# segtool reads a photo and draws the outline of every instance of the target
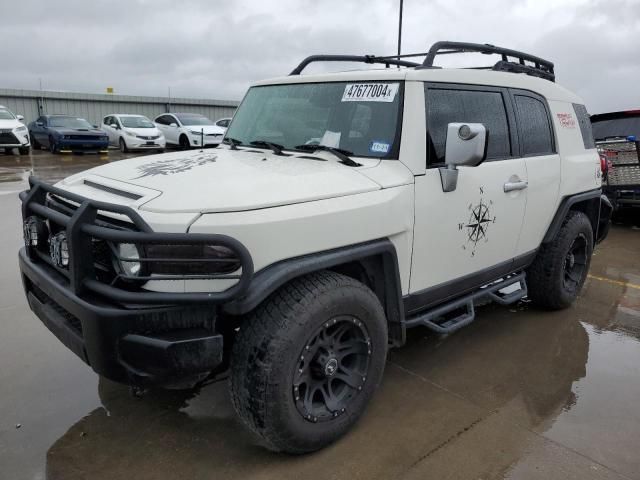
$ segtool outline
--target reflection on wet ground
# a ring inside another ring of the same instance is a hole
[[[19,284],[15,254],[20,243],[19,201],[11,191],[23,188],[24,183],[11,180],[0,185],[0,213],[6,232],[0,238],[0,247],[5,254],[0,260],[0,313],[2,320],[0,347],[0,478],[94,479],[225,478],[342,478],[473,479],[640,478],[640,267],[640,230],[632,224],[639,219],[623,219],[594,256],[591,275],[577,304],[562,312],[541,312],[524,303],[512,308],[489,305],[479,309],[478,321],[445,339],[423,330],[410,331],[408,346],[391,353],[382,386],[360,424],[340,442],[319,453],[300,458],[266,452],[242,427],[234,415],[224,383],[211,384],[190,392],[153,391],[142,398],[132,398],[127,388],[97,377],[49,333],[27,309]],[[9,169],[9,162],[36,163],[51,181],[105,159],[74,157],[69,166],[43,153],[31,157],[1,158],[1,167]]]

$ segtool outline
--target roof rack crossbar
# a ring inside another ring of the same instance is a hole
[[[441,55],[474,52],[490,55],[491,54],[496,54],[501,56],[501,60],[494,65],[493,70],[508,71],[518,73],[525,73],[529,75],[541,77],[551,81],[555,81],[554,64],[549,61],[533,55],[518,51],[495,46],[490,44],[481,44],[461,42],[441,41],[433,44],[426,56],[423,63],[419,68],[433,68],[436,56]],[[517,62],[510,61],[509,57],[517,59]],[[526,62],[534,63],[528,66]]]
[[[420,65],[419,63],[402,60],[398,60],[398,56],[392,57],[380,57],[372,55],[314,55],[306,58],[289,74],[292,75],[298,75],[310,64],[316,62],[358,62],[370,64],[384,64],[387,68],[391,65],[397,66],[416,67]]]

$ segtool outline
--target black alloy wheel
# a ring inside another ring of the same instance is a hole
[[[371,353],[371,342],[365,326],[357,317],[341,316],[330,320],[311,336],[300,355],[292,387],[292,392],[298,412],[307,420],[313,422],[326,421],[345,413],[349,405],[362,389],[366,381]]]
[[[576,292],[579,288],[584,280],[586,274],[588,255],[588,243],[584,234],[580,234],[575,238],[568,251],[564,261],[564,286],[567,291]]]

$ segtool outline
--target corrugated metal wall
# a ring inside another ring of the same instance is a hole
[[[62,92],[23,90],[0,89],[0,104],[8,107],[12,112],[25,116],[25,124],[33,121],[41,114],[69,114],[85,118],[91,123],[100,124],[104,116],[115,113],[142,114],[152,119],[157,115],[167,112],[189,112],[202,114],[213,120],[232,116],[239,102],[234,101],[177,98],[169,100],[168,98],[99,94],[89,94]]]

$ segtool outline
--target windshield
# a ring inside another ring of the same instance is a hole
[[[226,135],[248,145],[252,141],[260,140],[278,144],[290,150],[299,145],[311,145],[318,144],[342,149],[356,156],[384,158],[397,158],[399,142],[399,114],[402,101],[401,82],[376,82],[366,83],[345,82],[262,86],[251,88],[236,113]]]
[[[640,139],[640,115],[636,116],[630,115],[626,115],[619,118],[606,119],[593,121],[592,125],[593,129],[593,137],[597,140],[614,137],[620,137],[635,136]]]
[[[13,114],[9,111],[4,109],[0,109],[0,119],[3,120],[11,120],[15,118]]]
[[[191,126],[196,125],[214,125],[214,123],[209,119],[205,117],[200,115],[180,114],[175,115],[183,125]]]
[[[93,129],[94,127],[86,120],[82,118],[70,117],[49,117],[49,127],[60,127],[74,129]]]
[[[119,118],[122,124],[126,128],[155,128],[154,124],[147,118],[142,116],[121,116]]]

